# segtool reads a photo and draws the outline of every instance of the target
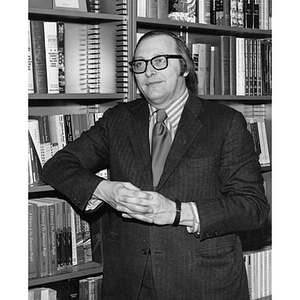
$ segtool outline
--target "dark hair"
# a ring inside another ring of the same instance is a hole
[[[198,82],[197,75],[195,71],[195,65],[189,50],[185,43],[182,39],[172,32],[165,30],[153,30],[155,31],[150,31],[146,33],[141,37],[136,46],[135,51],[138,47],[141,42],[142,41],[148,38],[161,35],[166,35],[171,37],[175,40],[177,48],[177,50],[176,48],[177,54],[182,55],[183,59],[180,60],[181,71],[181,75],[183,75],[187,70],[188,74],[186,77],[186,84],[188,89],[195,93],[199,92],[198,91]]]

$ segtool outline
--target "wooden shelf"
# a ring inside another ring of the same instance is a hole
[[[233,101],[248,104],[260,104],[265,103],[263,104],[268,104],[272,102],[272,97],[270,96],[246,96],[228,95],[199,95],[199,97],[207,100],[218,101]]]
[[[52,105],[63,105],[67,103],[74,103],[87,104],[85,105],[96,103],[103,103],[113,101],[118,101],[123,102],[127,95],[123,93],[109,93],[97,94],[79,93],[63,94],[65,93],[51,94],[38,94],[28,94],[29,106]]]
[[[47,185],[29,185],[28,188],[28,192],[31,193],[36,193],[45,192],[54,191],[54,190],[51,186]]]
[[[125,16],[117,15],[113,14],[99,13],[90,13],[86,12],[74,11],[47,9],[29,8],[28,13],[28,18],[31,20],[54,21],[60,21],[80,23],[94,23],[123,21],[125,20]]]
[[[254,29],[238,27],[223,26],[203,24],[197,23],[191,23],[180,21],[176,21],[163,19],[149,18],[137,17],[137,27],[156,29],[165,29],[183,31],[187,31],[191,33],[204,34],[221,36],[219,35],[226,35],[239,37],[250,38],[271,38],[271,31],[269,30]]]
[[[101,264],[95,262],[91,262],[85,264],[79,265],[66,269],[59,271],[58,274],[50,276],[31,279],[29,279],[28,287],[32,287],[53,282],[55,282],[69,279],[95,275],[103,272],[103,268]]]

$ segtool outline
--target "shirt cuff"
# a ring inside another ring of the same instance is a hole
[[[193,223],[194,223],[193,227],[186,227],[186,228],[189,233],[193,233],[196,237],[199,237],[200,235],[200,220],[197,207],[195,202],[188,202],[188,203],[191,207],[192,212],[194,217]]]
[[[93,195],[91,199],[89,200],[85,209],[86,212],[94,211],[96,208],[100,207],[103,203],[104,202]]]

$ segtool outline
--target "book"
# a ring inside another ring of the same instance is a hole
[[[228,36],[221,36],[220,51],[220,57],[221,77],[220,76],[221,83],[221,95],[230,95],[230,37]]]
[[[238,9],[237,0],[230,0],[230,26],[233,27],[237,27],[238,25]]]
[[[57,41],[58,61],[58,79],[59,89],[59,93],[65,93],[65,39],[65,27],[63,22],[58,22],[57,25]]]
[[[158,19],[168,19],[168,10],[169,0],[157,0],[157,15]]]
[[[157,18],[158,16],[158,0],[146,0],[146,17],[149,18]]]
[[[244,25],[244,1],[247,1],[245,0],[237,0],[237,26],[240,27],[244,27],[245,23]]]
[[[236,38],[236,95],[245,95],[245,50],[244,46],[245,46],[244,42],[244,38]]]
[[[222,0],[217,0],[216,11],[216,25],[223,26],[225,25],[225,21],[224,6],[224,1]]]
[[[230,36],[229,39],[229,82],[229,94],[232,95],[236,95],[236,78],[237,74],[236,69],[237,71],[236,58],[236,37],[232,36]]]
[[[40,138],[40,143],[41,161],[41,165],[43,166],[47,160],[51,158],[52,157],[51,144],[49,133],[49,129],[48,116],[44,115],[42,116],[29,116],[29,119],[33,119],[37,121],[38,123],[39,132]]]
[[[44,31],[45,53],[46,64],[47,84],[47,92],[50,94],[59,93],[58,61],[58,53],[57,30],[57,22],[44,22]]]
[[[137,17],[146,17],[147,11],[146,4],[147,0],[140,0],[138,1],[137,2]]]
[[[37,200],[31,199],[29,202],[37,205],[38,217],[38,224],[39,246],[39,275],[40,277],[44,277],[49,275],[49,259],[48,255],[49,243],[48,210],[46,203],[41,202]]]
[[[211,7],[210,0],[199,0],[197,3],[197,9],[198,23],[209,24],[210,24],[211,20],[211,15],[210,17],[211,12],[210,7]]]
[[[52,1],[54,0],[29,0],[28,2],[29,8],[37,8],[48,9],[52,9]]]
[[[33,63],[32,50],[31,33],[30,25],[30,21],[28,21],[28,92],[29,94],[34,93],[34,86],[33,69]]]
[[[30,26],[32,46],[33,71],[34,81],[34,89],[36,93],[45,94],[47,93],[47,82],[46,63],[46,59],[44,37],[44,25],[42,21],[30,21]]]
[[[169,3],[168,18],[172,20],[190,22],[196,23],[196,0],[169,0]]]
[[[253,0],[244,0],[244,7],[245,19],[244,17],[245,24],[245,28],[253,28]]]
[[[34,278],[39,276],[39,245],[38,224],[38,211],[37,207],[38,206],[33,203],[28,203],[28,277],[30,278]]]
[[[53,6],[52,8],[56,10],[56,9],[59,10],[78,11],[87,12],[87,1],[85,0],[53,0]]]

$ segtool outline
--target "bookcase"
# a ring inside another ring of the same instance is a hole
[[[83,92],[73,91],[61,93],[32,93],[28,94],[29,102],[29,115],[35,116],[67,114],[83,114],[96,111],[101,114],[109,107],[123,101],[130,101],[141,97],[137,91],[133,75],[129,70],[127,62],[131,60],[136,43],[139,35],[153,29],[166,29],[174,32],[180,36],[186,41],[192,51],[193,44],[200,43],[214,45],[219,48],[221,37],[228,37],[255,40],[267,40],[272,38],[271,30],[267,29],[247,28],[235,26],[214,25],[195,22],[179,21],[154,17],[139,17],[137,1],[116,0],[112,1],[100,0],[100,12],[96,13],[76,10],[52,9],[52,5],[49,6],[49,1],[45,1],[46,4],[36,5],[35,0],[29,0],[29,20],[48,22],[63,22],[68,24],[98,25],[104,31],[100,33],[100,46],[101,44],[101,35],[106,37],[105,43],[107,46],[105,50],[106,62],[105,69],[113,70],[114,74],[109,78],[103,77],[104,81],[102,83],[100,73],[100,87],[106,79],[108,87],[90,92]],[[266,128],[266,134],[269,147],[269,163],[262,165],[262,174],[264,178],[266,194],[271,204],[272,176],[272,170],[271,163],[272,159],[271,138],[272,134],[271,130],[272,108],[271,92],[252,93],[240,94],[230,92],[226,93],[218,91],[212,94],[200,94],[201,98],[226,104],[248,114],[258,109],[263,115]],[[51,276],[33,278],[29,280],[29,288],[46,286],[59,289],[59,285],[65,290],[79,289],[78,281],[83,278],[100,275],[102,271],[102,263],[101,258],[95,254],[93,261],[85,264],[74,266]],[[249,233],[241,233],[245,253],[253,251],[258,251],[271,244],[271,216],[263,230]],[[29,198],[57,197],[64,198],[49,186],[41,184],[31,184],[29,188]],[[101,230],[100,218],[99,214],[93,217],[85,216],[91,225],[92,239],[92,246],[101,244],[101,238],[99,234]],[[61,294],[57,299],[66,299],[71,295]],[[258,299],[272,299],[270,296]],[[99,253],[99,247],[94,251]],[[79,299],[77,294],[74,299]]]

